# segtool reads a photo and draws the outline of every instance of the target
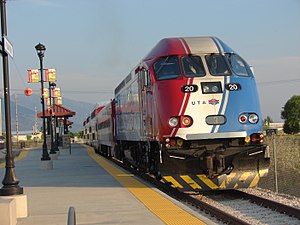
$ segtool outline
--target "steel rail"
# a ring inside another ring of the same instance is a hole
[[[277,212],[288,215],[295,218],[300,219],[300,209],[277,202],[272,200],[261,197],[251,194],[238,190],[227,190],[226,193],[235,197],[247,199],[256,204],[261,205],[265,207],[269,208]]]

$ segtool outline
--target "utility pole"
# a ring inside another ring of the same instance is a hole
[[[37,120],[37,109],[35,106],[35,120],[34,129],[34,133],[37,134],[38,133],[38,129],[37,125],[38,127]]]
[[[15,108],[16,112],[15,112],[16,128],[16,135],[17,143],[19,143],[19,129],[18,114],[18,100],[16,92],[15,94]]]

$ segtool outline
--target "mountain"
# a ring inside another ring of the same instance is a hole
[[[39,95],[33,94],[31,96],[17,95],[17,101],[15,100],[15,96],[11,96],[11,126],[12,132],[16,131],[16,102],[17,102],[18,116],[18,121],[19,131],[27,131],[31,130],[35,123],[36,118],[36,114],[35,109],[39,113],[42,109],[41,101]],[[88,113],[89,113],[93,110],[94,104],[78,101],[71,100],[63,97],[63,104],[62,106],[76,112],[76,115],[68,119],[73,122],[72,128],[69,130],[72,132],[77,132],[81,130],[83,121],[86,119]],[[1,101],[2,109],[2,122],[3,132],[5,129],[5,120],[4,113],[5,115],[4,104],[4,100],[2,97]],[[42,118],[37,118],[38,129],[40,129],[42,125]]]

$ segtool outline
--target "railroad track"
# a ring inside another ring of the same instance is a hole
[[[213,218],[225,224],[249,225],[250,224],[300,224],[300,209],[289,206],[267,199],[240,191],[236,190],[216,191],[197,194],[198,193],[190,194],[181,192],[167,184],[157,181],[154,177],[147,175],[149,174],[142,173],[129,166],[124,166],[124,164],[114,159],[113,162],[140,178],[154,186],[171,197],[179,201],[192,206],[196,209],[210,215]]]
[[[260,197],[235,190],[231,190],[227,191],[221,191],[205,195],[201,197],[203,201],[216,207],[221,210],[226,211],[234,215],[243,220],[249,224],[300,224],[299,213],[300,215],[300,210],[296,208],[292,207],[273,201],[269,199],[265,199]]]
[[[298,222],[300,223],[300,209],[290,206],[282,204],[273,200],[264,198],[254,195],[242,191],[236,190],[229,190],[228,193],[230,195],[249,200],[249,201],[254,203],[260,205],[278,212],[298,219],[299,220]]]

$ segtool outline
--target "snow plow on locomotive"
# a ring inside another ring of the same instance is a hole
[[[215,37],[193,37],[191,38],[169,38],[161,40],[139,64],[119,85],[115,90],[115,98],[113,102],[114,114],[112,118],[113,129],[112,134],[114,142],[111,155],[140,169],[154,174],[183,191],[188,191],[243,188],[256,186],[261,177],[267,175],[269,164],[269,149],[263,142],[261,115],[255,80],[251,68],[241,57],[219,39]]]

